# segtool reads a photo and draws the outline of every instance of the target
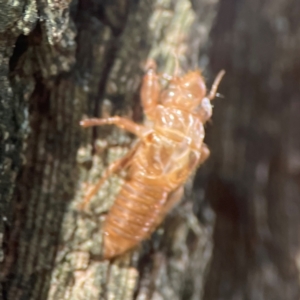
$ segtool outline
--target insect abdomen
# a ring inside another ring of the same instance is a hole
[[[123,186],[106,218],[104,226],[104,258],[110,258],[116,256],[134,247],[151,234],[156,227],[163,207],[166,201],[167,194],[162,187],[158,186],[146,185],[148,184],[134,180],[128,180]]]

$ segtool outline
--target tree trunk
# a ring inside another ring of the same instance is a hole
[[[3,241],[1,251],[1,299],[9,300],[28,299],[173,299],[237,299],[300,300],[299,277],[300,121],[299,65],[300,41],[299,1],[293,0],[254,1],[178,0],[147,1],[95,0],[40,0],[0,1],[0,233]],[[79,210],[79,206],[88,187],[99,178],[110,162],[124,155],[131,146],[132,136],[113,127],[81,129],[78,123],[83,117],[121,115],[142,123],[143,114],[140,104],[139,89],[145,63],[148,57],[156,59],[160,72],[172,73],[176,64],[173,52],[177,54],[181,68],[187,70],[202,66],[209,83],[221,68],[227,72],[219,90],[226,99],[216,99],[212,125],[208,123],[206,141],[211,151],[211,158],[197,173],[195,182],[188,182],[183,200],[151,238],[134,251],[111,261],[101,261],[101,225],[122,183],[121,177],[112,176],[93,199],[86,211]]]
[[[97,180],[109,163],[128,151],[133,137],[115,128],[109,127],[83,130],[78,123],[85,116],[123,115],[141,123],[143,119],[139,96],[139,90],[144,65],[148,57],[154,58],[159,66],[159,71],[172,74],[175,64],[174,52],[178,55],[180,66],[185,70],[197,67],[199,50],[206,42],[215,13],[217,1],[207,0],[191,2],[186,0],[140,1],[98,1],[94,0],[62,1],[9,0],[0,2],[1,9],[0,16],[0,96],[0,161],[1,233],[3,238],[1,278],[1,297],[8,300],[29,299],[148,299],[199,299],[203,293],[204,273],[211,251],[211,223],[199,225],[192,211],[192,183],[187,186],[185,199],[180,207],[168,217],[165,225],[138,249],[113,261],[101,261],[101,224],[122,182],[119,177],[112,176],[99,192],[86,211],[77,209],[88,186]]]
[[[207,142],[212,150],[211,158],[199,177],[207,182],[206,194],[216,214],[216,220],[214,232],[214,250],[206,285],[204,299],[252,299],[293,300],[300,299],[299,281],[300,205],[300,95],[299,81],[300,67],[299,61],[300,45],[300,2],[295,0],[283,1],[255,1],[251,0],[237,1],[229,1],[221,0],[219,7],[218,14],[211,36],[211,46],[206,52],[214,72],[224,67],[227,73],[221,89],[226,98],[216,102],[213,123],[210,127]]]

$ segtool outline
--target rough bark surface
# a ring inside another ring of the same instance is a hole
[[[211,159],[202,171],[202,179],[207,178],[207,195],[216,213],[216,220],[214,232],[214,250],[206,285],[204,299],[252,299],[295,300],[300,298],[299,280],[300,212],[300,93],[299,82],[300,66],[299,62],[300,42],[299,1],[255,1],[251,0],[237,1],[229,1],[221,0],[215,25],[212,31],[210,47],[205,56],[209,57],[211,68],[215,71],[225,67],[227,73],[220,92],[225,95],[225,99],[219,100],[215,106],[213,124],[210,129],[207,141],[212,151]]]
[[[160,0],[154,1],[138,0],[0,0],[0,237],[3,245],[0,250],[1,270],[0,299],[10,300],[29,299],[185,299],[205,299],[300,300],[299,276],[300,198],[300,92],[299,83],[300,23],[299,19],[300,5],[298,0],[219,0]],[[211,150],[211,157],[197,174],[195,182],[187,184],[184,200],[167,218],[163,226],[138,249],[113,261],[101,261],[101,224],[122,182],[120,177],[112,176],[95,197],[87,211],[80,211],[78,207],[87,188],[97,180],[109,163],[127,152],[134,137],[115,128],[109,127],[81,130],[79,120],[86,116],[105,116],[118,114],[142,123],[143,116],[139,100],[139,89],[145,61],[149,56],[157,61],[160,72],[172,73],[175,65],[174,51],[184,71],[199,66],[210,71],[209,81],[223,67],[227,73],[220,90],[226,99],[216,100],[212,126],[208,125],[207,143]],[[210,33],[215,15],[215,23]]]
[[[140,122],[143,118],[138,93],[144,64],[148,56],[156,59],[161,72],[173,72],[175,64],[173,53],[177,53],[181,66],[186,70],[197,66],[199,49],[206,43],[216,9],[217,1],[195,1],[179,0],[147,1],[45,0],[0,1],[0,183],[1,217],[0,229],[3,240],[1,256],[1,297],[8,300],[33,299],[199,299],[203,292],[204,272],[211,254],[211,223],[205,226],[198,223],[192,212],[192,184],[187,185],[185,201],[167,220],[165,225],[147,242],[137,250],[112,262],[99,260],[101,253],[101,224],[122,182],[120,178],[113,176],[101,190],[92,202],[88,211],[79,211],[78,206],[88,186],[98,179],[109,163],[125,153],[130,146],[133,137],[114,128],[83,130],[79,127],[79,120],[86,116],[104,116],[116,114],[126,116]]]

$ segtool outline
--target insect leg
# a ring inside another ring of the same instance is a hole
[[[181,199],[184,191],[184,187],[182,186],[180,186],[174,191],[169,194],[165,205],[162,212],[161,216],[158,222],[158,224],[161,222],[164,217]],[[201,149],[201,154],[198,163],[198,165],[202,164],[209,156],[210,155],[210,151],[208,147],[204,142]]]
[[[184,191],[184,187],[182,186],[180,186],[174,191],[169,194],[166,204],[164,208],[165,214],[167,214],[170,210],[176,206],[181,199],[183,195]]]
[[[198,165],[200,165],[209,157],[210,153],[210,151],[208,147],[205,143],[203,143],[201,149],[201,153],[199,161],[198,160]]]
[[[166,202],[164,207],[163,208],[157,221],[156,226],[158,226],[162,221],[166,215],[170,210],[176,206],[183,196],[184,188],[185,187],[181,186],[169,194]]]
[[[113,124],[117,126],[122,129],[126,130],[136,135],[141,138],[143,138],[149,131],[148,129],[143,126],[136,123],[128,119],[117,116],[112,116],[114,117],[104,118],[102,119],[94,118],[82,120],[80,123],[81,126],[86,127],[96,126],[107,125],[111,125]]]
[[[154,61],[150,60],[147,64],[148,65],[148,69],[143,79],[140,96],[141,96],[142,105],[145,113],[149,119],[153,119],[154,117],[153,113],[154,109],[158,103],[161,88],[159,83],[158,76],[156,72],[156,65]]]
[[[94,196],[104,183],[107,179],[107,178],[113,174],[117,173],[121,170],[128,166],[129,163],[138,148],[140,144],[141,143],[137,143],[125,156],[118,160],[110,164],[110,165],[105,171],[101,178],[96,184],[92,186],[88,193],[85,196],[84,200],[80,203],[79,208],[80,210],[84,210],[86,206],[90,201],[93,196]]]
[[[218,74],[214,81],[211,89],[207,97],[210,100],[214,99],[216,95],[217,89],[222,79],[225,74],[225,71],[223,70],[221,70]]]

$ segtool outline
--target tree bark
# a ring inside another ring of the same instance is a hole
[[[6,300],[31,299],[203,299],[207,300],[226,299],[278,299],[293,300],[300,299],[299,280],[300,113],[299,84],[300,6],[297,0],[252,1],[180,0],[146,1],[68,0],[0,0],[0,178],[1,298]],[[160,72],[172,73],[175,67],[174,53],[178,55],[180,67],[185,71],[201,65],[209,84],[220,69],[227,70],[220,89],[225,99],[216,99],[212,124],[208,124],[206,141],[211,151],[210,159],[187,184],[183,201],[166,219],[162,226],[136,250],[111,261],[101,261],[101,225],[122,183],[121,177],[112,176],[93,199],[87,212],[78,208],[88,187],[99,178],[110,162],[124,155],[131,146],[134,137],[113,127],[81,129],[78,123],[83,117],[121,115],[139,122],[143,121],[139,90],[145,62],[150,57],[157,61]]]
[[[186,70],[197,67],[198,51],[206,42],[216,10],[217,1],[208,0],[190,2],[186,0],[142,1],[107,1],[85,0],[72,1],[36,0],[10,1],[1,1],[0,24],[0,95],[0,162],[1,232],[3,239],[1,275],[1,297],[8,300],[35,299],[199,299],[203,293],[204,273],[211,251],[211,223],[199,225],[192,211],[192,183],[187,184],[185,201],[167,219],[165,225],[138,249],[113,261],[101,261],[101,224],[122,182],[120,178],[113,176],[93,200],[88,211],[81,211],[78,207],[88,186],[97,180],[110,162],[123,155],[129,148],[133,137],[112,127],[84,130],[79,127],[79,121],[85,116],[104,116],[118,114],[142,123],[143,117],[139,99],[139,90],[144,64],[148,57],[154,58],[159,66],[159,71],[172,74],[175,65],[174,52],[178,55],[180,66]]]
[[[299,19],[300,5],[298,1],[255,1],[251,0],[237,1],[228,1],[222,0],[220,4],[212,34],[211,45],[204,55],[208,55],[212,70],[216,71],[224,67],[227,73],[221,89],[225,99],[216,102],[213,123],[209,131],[207,142],[212,150],[211,158],[197,179],[207,181],[206,195],[216,212],[216,220],[214,232],[214,250],[206,285],[204,299],[208,300],[217,299],[286,299],[293,300],[300,299],[299,282],[299,250],[300,234],[299,230],[300,196],[300,99],[299,78],[300,24]]]

